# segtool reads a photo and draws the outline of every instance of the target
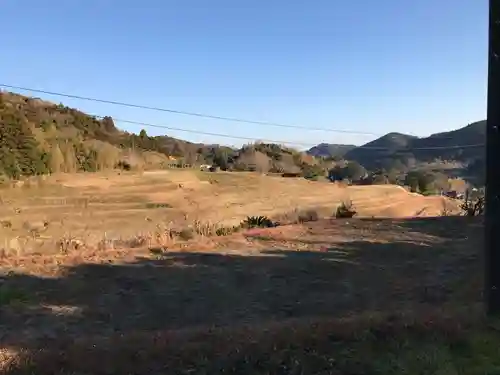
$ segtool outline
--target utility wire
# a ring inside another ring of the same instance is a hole
[[[240,136],[234,136],[226,134],[207,132],[175,127],[165,125],[155,124],[115,118],[113,117],[113,121],[116,122],[129,124],[138,125],[145,127],[164,129],[183,132],[187,133],[204,135],[243,140],[252,141],[259,141],[280,144],[289,144],[307,146],[314,146],[318,143],[308,143],[289,141],[282,141],[267,139],[256,138]],[[102,120],[105,116],[93,115],[89,115]]]
[[[230,135],[218,133],[206,132],[157,124],[148,123],[135,121],[124,119],[113,118],[114,121],[124,123],[148,127],[164,129],[189,133],[235,139],[251,141],[265,141],[270,143],[298,145],[303,146],[317,146],[319,143],[309,143],[290,141],[276,140],[264,139]],[[454,149],[484,147],[484,144],[470,144],[466,145],[443,146],[429,147],[422,147],[403,149],[395,150],[394,153],[403,152],[408,152],[416,150],[431,150]],[[385,147],[355,146],[359,149],[388,151],[392,153],[392,150]],[[92,115],[93,117],[102,119],[106,116]]]
[[[256,121],[203,114],[199,113],[181,111],[177,110],[140,105],[94,98],[44,90],[11,85],[0,83],[0,87],[33,92],[76,99],[109,104],[156,111],[166,112],[191,116],[252,124],[257,124],[271,126],[331,132],[364,135],[382,136],[387,134],[385,134],[337,129],[319,128],[315,128],[277,123]],[[252,141],[260,140],[271,143],[301,145],[304,146],[315,146],[319,143],[311,143],[280,141],[262,139],[200,131],[161,125],[114,118],[115,121],[149,127],[172,130],[189,133]],[[426,147],[397,150],[393,152],[406,152],[414,150],[427,150],[454,149],[484,147],[484,143],[476,144],[449,146]],[[384,147],[356,146],[363,149],[370,150],[383,150],[392,151]],[[434,137],[434,139],[448,139],[451,137]],[[105,116],[93,115],[94,117],[102,119]]]
[[[259,121],[213,115],[194,112],[190,112],[178,110],[156,107],[142,105],[122,102],[82,96],[58,92],[11,85],[0,83],[0,87],[31,92],[82,100],[135,108],[150,110],[203,118],[240,123],[288,128],[337,133],[376,136],[384,136],[385,134],[362,131],[358,131],[342,129],[314,127],[286,124],[273,122]]]
[[[109,104],[129,107],[170,113],[203,118],[242,123],[288,128],[309,130],[330,132],[351,134],[366,135],[379,136],[383,134],[339,129],[320,128],[270,122],[249,120],[238,118],[227,117],[200,113],[192,112],[156,107],[121,102],[81,96],[57,92],[36,89],[16,86],[4,84],[0,84],[0,87],[28,91],[50,95],[65,97],[75,99]]]

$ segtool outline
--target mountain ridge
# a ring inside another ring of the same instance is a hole
[[[312,147],[306,151],[310,155],[320,157],[342,157],[348,152],[353,149],[359,146],[354,145],[345,144],[321,143]]]
[[[346,152],[343,156],[346,160],[353,160],[370,169],[410,166],[416,163],[429,162],[437,160],[458,162],[468,164],[482,158],[485,150],[486,120],[481,120],[469,124],[459,129],[431,134],[427,137],[418,137],[402,133],[391,132],[363,145],[354,147]],[[328,143],[321,143],[321,150],[328,150]],[[334,147],[341,147],[342,145],[333,144]],[[315,150],[318,145],[307,151]]]

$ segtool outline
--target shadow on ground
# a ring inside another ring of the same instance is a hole
[[[267,250],[256,256],[244,256],[198,253],[166,253],[155,259],[137,259],[135,263],[119,264],[83,264],[67,269],[63,278],[44,278],[21,274],[8,274],[2,281],[0,332],[2,345],[18,346],[28,342],[46,346],[52,339],[85,335],[99,335],[203,326],[217,326],[318,316],[341,316],[369,310],[388,310],[409,307],[413,304],[430,304],[435,306],[452,303],[462,304],[480,301],[479,289],[474,289],[465,297],[463,292],[480,285],[477,250],[477,242],[481,228],[477,227],[464,239],[456,240],[442,232],[442,241],[434,244],[405,242],[379,243],[364,241],[347,242],[320,252]],[[411,231],[425,230],[437,235],[436,224],[421,219],[397,223]]]
[[[416,232],[427,235],[440,237],[447,240],[458,241],[468,239],[469,235],[474,237],[474,241],[479,241],[482,239],[483,223],[483,217],[448,216],[446,217],[407,218],[405,219],[359,219],[364,222],[370,222],[382,224],[386,223],[394,229],[394,225],[399,226],[403,231]]]
[[[229,329],[218,336],[227,353],[231,353],[233,342],[246,343],[248,332],[226,342],[219,337],[230,337],[241,326],[269,327],[280,322],[352,316],[368,311],[392,312],[430,307],[448,309],[476,305],[481,301],[481,266],[479,253],[482,236],[481,224],[464,219],[445,218],[373,222],[361,221],[355,225],[375,231],[397,230],[416,233],[420,241],[375,242],[353,238],[349,242],[333,243],[319,251],[264,250],[258,255],[230,255],[189,252],[164,253],[152,258],[137,258],[135,262],[122,264],[82,264],[66,269],[63,277],[49,278],[11,272],[0,280],[0,341],[4,349],[23,350],[26,356],[11,368],[10,374],[38,373],[49,374],[64,368],[70,373],[122,373],[127,369],[119,364],[125,353],[135,358],[129,360],[127,366],[164,366],[167,360],[171,369],[201,366],[201,362],[219,369],[218,351],[204,341],[211,340],[207,328]],[[203,351],[194,346],[184,351],[175,346],[176,338],[170,340],[168,345],[158,343],[164,332],[197,330],[204,333],[196,339]],[[165,359],[166,351],[173,351],[192,365],[176,364],[177,357]],[[307,340],[312,328],[305,327],[297,340]],[[106,337],[114,339],[96,347],[93,343]],[[330,338],[322,349],[329,353]],[[231,362],[233,353],[223,355]],[[264,350],[259,360],[269,357]],[[293,345],[280,339],[281,345]],[[236,366],[232,373],[242,373]],[[259,343],[270,341],[261,337]],[[242,358],[234,359],[240,366]],[[366,373],[361,369],[351,373]],[[335,230],[343,230],[340,223]],[[198,353],[195,361],[191,353]]]

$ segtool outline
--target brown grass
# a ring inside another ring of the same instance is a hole
[[[59,252],[61,241],[73,240],[90,247],[102,246],[103,243],[128,244],[141,243],[136,238],[146,238],[155,245],[170,245],[170,240],[163,244],[155,241],[170,230],[180,230],[199,222],[215,227],[238,225],[246,216],[263,215],[284,219],[288,222],[301,222],[315,210],[319,217],[330,217],[342,201],[352,201],[360,217],[382,217],[431,216],[440,214],[444,201],[448,204],[447,210],[451,213],[457,213],[456,203],[441,197],[426,197],[416,194],[410,194],[400,187],[392,186],[352,187],[341,188],[328,182],[314,182],[301,179],[286,179],[250,173],[202,173],[190,171],[153,171],[141,173],[109,173],[61,175],[31,180],[19,187],[0,190],[0,237],[3,241],[0,246],[8,256],[35,253],[45,254]],[[46,229],[39,225],[45,221],[49,224]]]
[[[445,311],[428,309],[415,312],[388,314],[365,314],[354,318],[332,319],[320,318],[269,323],[264,325],[233,327],[183,331],[164,331],[154,333],[137,333],[126,336],[114,335],[104,338],[85,338],[72,342],[59,341],[50,348],[43,348],[36,352],[25,352],[4,362],[4,369],[9,375],[20,374],[139,374],[162,373],[181,374],[185,373],[206,374],[226,373],[231,374],[278,374],[282,373],[323,374],[359,374],[363,373],[380,374],[420,373],[427,374],[486,373],[481,371],[493,370],[499,363],[495,349],[485,350],[485,346],[497,343],[498,339],[482,322],[462,313],[451,315]],[[408,351],[411,341],[418,342],[420,346]],[[481,359],[473,357],[480,353],[484,355]],[[459,372],[477,369],[477,372]],[[464,354],[473,356],[463,358]]]
[[[2,219],[13,225],[1,228],[2,234],[22,233],[22,222],[50,222],[47,231],[25,240],[32,244],[67,239],[70,244],[66,251],[29,253],[19,244],[21,254],[0,258],[1,341],[4,348],[4,372],[14,374],[232,373],[245,374],[293,373],[316,374],[394,374],[406,367],[411,373],[457,375],[457,368],[480,369],[466,374],[482,373],[498,362],[494,354],[481,352],[486,364],[465,363],[463,358],[497,340],[495,335],[487,332],[480,314],[481,262],[478,252],[482,239],[482,219],[461,217],[338,220],[329,218],[336,207],[335,199],[344,200],[346,190],[359,212],[389,212],[399,200],[408,206],[435,201],[397,188],[348,187],[340,191],[330,184],[256,176],[252,174],[199,174],[176,172],[111,175],[59,176],[29,190],[2,190]],[[239,232],[225,236],[212,236],[216,228],[263,211],[264,201],[268,206],[265,215],[280,215],[292,225]],[[190,234],[181,239],[179,233],[193,223]],[[77,245],[86,234],[88,240],[81,247]],[[96,237],[95,245],[89,246],[91,235]],[[202,182],[207,177],[218,182]]]

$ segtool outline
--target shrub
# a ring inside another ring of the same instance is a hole
[[[217,227],[215,224],[211,223],[204,223],[198,220],[195,220],[192,227],[193,230],[196,234],[207,237],[214,235],[216,231]]]
[[[228,227],[221,225],[217,223],[203,223],[200,221],[196,220],[193,225],[192,229],[194,233],[203,236],[207,237],[216,236],[226,236],[231,234],[239,230],[241,228],[238,226],[232,226]]]
[[[116,169],[120,169],[126,171],[130,171],[132,168],[130,163],[122,160],[117,163],[115,167]]]
[[[372,176],[372,184],[376,185],[380,185],[389,184],[389,179],[386,175],[381,172],[379,172]]]
[[[308,209],[304,211],[299,211],[298,216],[298,222],[301,223],[310,222],[319,220],[319,215],[317,211],[312,209]]]
[[[441,216],[449,216],[451,215],[451,211],[447,204],[447,203],[444,199],[442,202],[442,209],[440,215]]]
[[[75,238],[68,236],[70,237],[64,237],[60,239],[57,243],[57,247],[58,247],[60,252],[64,254],[66,254],[71,251],[78,250],[79,250],[85,247],[84,243],[81,241]]]
[[[332,182],[345,180],[346,179],[354,181],[358,181],[361,180],[367,176],[367,172],[365,168],[356,162],[353,161],[348,163],[344,166],[336,166],[328,171],[328,179]]]
[[[217,228],[215,233],[216,233],[217,236],[225,236],[230,235],[238,231],[239,231],[240,227],[238,226],[234,226],[230,227],[221,227]]]
[[[350,218],[354,217],[357,213],[353,206],[352,201],[348,201],[346,202],[342,202],[339,207],[338,206],[335,215],[336,218]]]
[[[299,216],[299,212],[301,212],[297,209],[293,210],[275,215],[274,214],[272,219],[276,226],[277,225],[283,225],[296,224],[300,221],[298,220]]]
[[[304,209],[306,210],[296,208],[290,211],[281,213],[273,216],[272,219],[274,226],[294,224],[309,222],[319,220],[320,216],[317,210],[313,209]]]
[[[118,247],[139,248],[144,247],[150,242],[150,238],[147,236],[141,235],[137,235],[125,241],[118,241]]]
[[[249,216],[239,225],[243,228],[251,229],[249,228],[266,228],[273,227],[277,226],[273,222],[272,220],[265,216]]]
[[[315,181],[319,179],[320,177],[324,177],[325,175],[325,171],[323,167],[316,165],[304,165],[303,170],[302,168],[303,178]]]
[[[163,225],[158,224],[155,230],[150,239],[150,243],[160,246],[166,246],[175,243],[178,236],[178,232],[174,229],[169,226],[169,224]]]
[[[406,175],[405,182],[406,185],[410,186],[412,192],[419,192],[425,195],[431,195],[437,190],[447,190],[449,186],[448,178],[442,173],[430,172],[415,170],[416,171],[411,171]]]
[[[464,201],[460,206],[465,216],[478,216],[484,214],[485,204],[485,196],[480,196],[475,199],[471,198],[469,193],[467,190]]]

